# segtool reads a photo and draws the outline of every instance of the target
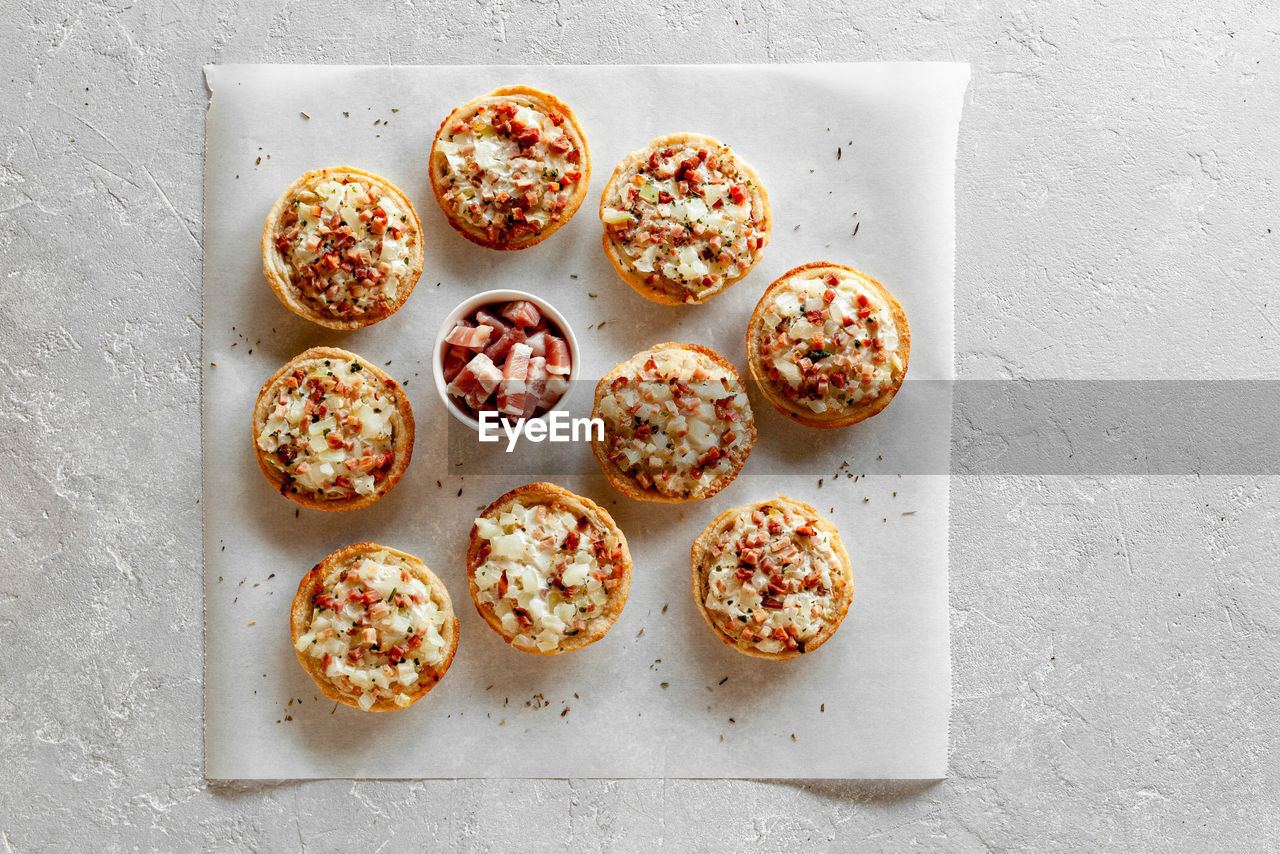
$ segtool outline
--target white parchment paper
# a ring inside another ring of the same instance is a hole
[[[937,778],[946,775],[950,687],[947,593],[949,392],[939,393],[953,373],[954,153],[968,66],[956,64],[853,64],[761,67],[424,67],[210,66],[205,177],[203,371],[206,653],[205,770],[209,778],[414,777],[618,777]],[[570,394],[568,409],[585,415],[593,382],[618,361],[651,344],[671,340],[708,344],[745,370],[744,325],[764,287],[787,269],[814,259],[848,263],[887,284],[906,309],[913,335],[908,381],[892,405],[873,420],[846,430],[814,431],[784,420],[751,388],[760,438],[740,478],[710,501],[674,506],[632,502],[608,486],[583,445],[569,475],[545,471],[545,446],[525,445],[503,461],[505,474],[475,474],[503,450],[494,444],[451,455],[446,439],[452,424],[430,381],[430,347],[442,314],[477,290],[506,286],[536,292],[564,312],[583,345],[583,383]],[[747,278],[704,306],[668,308],[641,299],[614,274],[600,248],[599,196],[617,160],[658,134],[701,131],[729,143],[762,174],[776,223],[762,261]],[[628,537],[635,565],[630,600],[607,638],[574,654],[540,658],[509,649],[478,617],[466,589],[464,554],[471,521],[479,509],[509,488],[537,479],[554,479],[608,507]],[[460,645],[451,670],[435,690],[408,710],[372,715],[324,700],[295,660],[288,633],[288,609],[299,578],[328,552],[366,539],[418,554],[446,582],[461,620]],[[300,510],[272,490],[257,469],[250,443],[250,413],[262,381],[294,354],[321,343],[341,346],[387,368],[408,390],[418,427],[412,466],[392,493],[369,509],[337,514]],[[412,198],[423,223],[427,261],[416,291],[398,314],[366,330],[339,334],[298,319],[279,304],[260,273],[259,239],[264,217],[279,192],[303,171],[341,163],[365,168],[392,179]],[[851,553],[856,588],[851,612],[834,639],[813,654],[783,664],[747,658],[720,644],[700,617],[690,594],[689,546],[699,531],[721,510],[780,492],[813,504],[833,519]],[[592,188],[579,215],[542,245],[503,254],[473,246],[449,229],[428,188],[426,152],[442,119],[459,103],[501,85],[519,82],[554,92],[574,108],[588,137],[593,161]]]

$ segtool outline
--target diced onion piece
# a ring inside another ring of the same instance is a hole
[[[336,420],[331,415],[318,421],[311,423],[308,428],[308,432],[313,436],[323,434],[327,431],[331,431],[337,428]]]
[[[635,220],[634,216],[628,212],[609,207],[602,209],[601,219],[606,224],[616,224],[630,222]]]
[[[819,327],[811,323],[806,318],[800,318],[793,321],[787,333],[795,340],[808,340],[821,331]]]
[[[802,379],[801,374],[797,366],[786,360],[780,360],[775,363],[775,367],[784,380],[793,388],[799,387]]]
[[[514,560],[524,557],[526,551],[523,537],[518,533],[495,536],[491,541],[491,557],[498,559],[505,559]]]
[[[728,184],[712,184],[714,185],[705,186],[703,192],[703,197],[708,208],[714,207],[715,203],[725,197],[728,192]]]
[[[577,563],[575,562],[565,569],[562,575],[562,581],[567,586],[580,586],[585,582],[590,564]]]
[[[502,534],[502,527],[497,523],[492,520],[485,517],[479,517],[475,521],[478,536],[486,540],[490,540]]]

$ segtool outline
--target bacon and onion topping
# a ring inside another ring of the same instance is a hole
[[[753,180],[729,147],[682,144],[658,148],[614,177],[601,212],[607,235],[620,254],[624,269],[642,276],[649,285],[670,288],[690,301],[743,275],[753,265],[768,240],[767,204],[753,188]]]
[[[286,206],[274,246],[286,265],[288,278],[304,301],[318,312],[337,319],[348,320],[391,310],[403,288],[411,286],[413,248],[419,239],[413,216],[396,195],[387,192],[369,180],[356,177],[337,177],[299,188]]]
[[[282,492],[304,492],[325,500],[338,500],[374,494],[392,469],[395,458],[395,430],[392,418],[396,405],[393,395],[359,360],[325,359],[301,366],[276,383],[274,404],[257,438],[257,447],[263,451],[267,462],[282,474]]]
[[[535,105],[513,100],[478,105],[470,115],[450,117],[438,135],[435,148],[439,155],[433,167],[440,172],[442,203],[456,216],[485,234],[489,241],[502,244],[526,242],[574,213],[568,208],[577,184],[583,179],[584,152],[575,136],[568,132],[565,116],[555,111],[547,112]]]
[[[600,615],[610,596],[622,582],[626,571],[621,542],[588,517],[576,515],[559,503],[538,503],[527,506],[516,500],[493,517],[483,516],[475,520],[477,536],[484,541],[481,564],[474,572],[478,603],[495,615],[514,644],[546,653],[556,649],[565,639],[583,633],[591,620]]]
[[[709,564],[701,569],[705,575],[704,606],[724,635],[749,644],[763,653],[804,652],[806,643],[812,641],[831,621],[843,618],[838,605],[847,584],[841,561],[833,549],[830,534],[785,504],[764,504],[737,518],[729,530],[722,532],[711,548]]]
[[[762,316],[765,329],[762,339],[761,361],[776,389],[817,414],[874,399],[901,381],[906,370],[899,348],[899,333],[892,309],[877,292],[854,276],[831,271],[816,277],[795,279],[779,290]]]
[[[410,705],[412,692],[424,675],[438,680],[448,647],[442,632],[448,615],[432,597],[430,588],[411,571],[405,558],[382,551],[356,556],[332,568],[311,592],[311,614],[308,629],[294,642],[298,652],[318,660],[326,677],[343,693],[355,699],[360,708],[367,711],[379,700],[390,700],[400,707]]]

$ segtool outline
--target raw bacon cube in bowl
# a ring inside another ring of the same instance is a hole
[[[479,429],[479,413],[488,410],[510,419],[541,417],[558,404],[577,375],[579,350],[576,338],[564,317],[547,302],[529,293],[513,290],[491,290],[469,298],[447,316],[436,338],[433,365],[437,390],[451,415],[473,429]]]

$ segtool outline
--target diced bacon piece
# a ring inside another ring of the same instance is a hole
[[[567,378],[563,376],[553,374],[549,374],[543,396],[539,405],[543,408],[549,409],[555,405],[564,395],[567,392],[569,385]]]
[[[537,325],[541,318],[541,313],[537,306],[528,300],[517,300],[507,304],[501,311],[502,316],[516,325],[527,328]]]
[[[466,364],[472,354],[463,347],[455,346],[450,346],[443,362],[443,372],[445,381],[451,383],[461,371]]]
[[[517,417],[524,415],[527,395],[527,381],[529,373],[531,349],[526,343],[516,343],[511,346],[502,370],[502,379],[498,387],[498,408],[501,413]]]
[[[499,318],[483,310],[481,310],[476,313],[475,317],[477,325],[485,325],[493,328],[495,336],[500,336],[509,330],[509,326]]]
[[[717,418],[729,422],[737,422],[739,417],[734,405],[736,401],[734,395],[730,395],[714,401],[714,407]]]
[[[567,342],[563,339],[548,335],[547,342],[547,369],[550,373],[565,376],[570,373],[571,365],[571,359]]]
[[[459,346],[472,350],[482,350],[494,331],[492,327],[485,325],[481,325],[477,327],[472,327],[464,321],[460,321],[446,337],[445,341],[450,344]]]
[[[529,360],[526,384],[526,392],[523,413],[524,417],[531,417],[539,407],[548,407],[545,402],[547,383],[549,376],[546,359],[542,356],[534,356]],[[513,352],[517,348],[513,347]]]
[[[702,456],[698,458],[697,463],[699,467],[706,467],[712,465],[723,456],[718,447],[712,446]]]
[[[516,327],[505,327],[505,331],[495,339],[491,339],[483,351],[495,364],[503,362],[512,346],[517,343],[523,343],[527,336],[523,329]]]
[[[446,389],[451,394],[463,398],[471,408],[479,410],[490,395],[503,379],[503,373],[487,355],[481,353],[475,355],[464,367]]]
[[[524,381],[528,373],[528,366],[532,353],[532,349],[527,343],[517,342],[512,345],[503,366],[503,379]]]
[[[524,343],[531,347],[533,357],[546,357],[547,340],[549,336],[545,330],[540,330],[528,336]]]

